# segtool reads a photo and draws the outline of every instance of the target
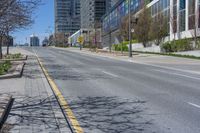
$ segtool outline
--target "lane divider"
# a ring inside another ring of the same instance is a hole
[[[84,133],[84,132],[75,116],[70,108],[68,103],[67,102],[59,89],[52,78],[50,76],[48,72],[44,67],[42,63],[36,53],[35,54],[36,56],[40,66],[41,67],[43,72],[44,72],[45,76],[47,79],[57,99],[60,105],[64,112],[67,116],[67,120],[68,120],[70,121],[67,121],[71,123],[67,123],[73,128],[73,132],[71,128],[71,131],[74,133]]]
[[[195,104],[190,102],[188,102],[188,104],[200,109],[200,105]]]

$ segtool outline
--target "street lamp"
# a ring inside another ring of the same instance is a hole
[[[131,24],[137,24],[138,20],[138,18],[134,17],[135,18],[131,18],[131,0],[128,0],[128,4],[129,16],[129,57],[132,57],[132,44],[131,40],[132,38],[132,34],[134,31],[134,29],[132,29]]]
[[[131,0],[128,0],[128,4],[129,16],[129,57],[132,57],[132,50],[131,37]]]

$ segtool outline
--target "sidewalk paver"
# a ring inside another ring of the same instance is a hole
[[[195,51],[190,51],[178,52],[175,54],[188,55],[193,56],[200,57],[200,50],[193,50]]]
[[[7,94],[12,95],[15,100],[13,106],[6,122],[1,132],[18,133],[59,133],[61,132],[66,133],[70,133],[70,131],[61,110],[45,77],[39,65],[38,64],[36,56],[31,51],[22,50],[19,48],[13,48],[10,52],[20,52],[29,56],[25,66],[24,71],[22,78],[0,80],[0,92],[3,94]]]

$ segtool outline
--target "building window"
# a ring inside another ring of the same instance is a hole
[[[199,10],[198,11],[198,15],[199,13],[198,18],[198,26],[200,29],[200,0],[199,0],[198,5]]]
[[[173,13],[172,22],[173,24],[172,23],[173,33],[175,33],[177,32],[177,0],[174,0],[173,3]]]
[[[195,0],[189,0],[191,1],[187,4],[189,4],[188,6],[189,10],[188,8],[189,11],[189,15],[188,17],[189,23],[189,30],[194,29],[195,25]]]
[[[185,31],[185,7],[186,1],[184,0],[180,0],[179,13],[179,30],[181,31]]]

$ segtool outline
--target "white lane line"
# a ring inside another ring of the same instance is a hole
[[[58,51],[58,53],[63,54],[64,54],[66,53],[62,51]]]
[[[87,53],[81,52],[75,50],[73,51],[69,49],[65,49],[63,50],[74,52],[81,54],[83,54],[94,57],[94,55],[99,57],[103,57],[105,60],[105,58],[117,60],[118,61],[129,62],[138,64],[143,65],[155,67],[162,68],[170,70],[180,71],[181,72],[185,72],[189,73],[196,74],[200,75],[200,72],[199,71],[185,70],[177,68],[170,67],[166,66],[153,64],[147,63],[146,63],[139,61],[134,60],[134,56],[133,59],[127,59],[129,60],[125,59],[120,59],[120,57],[118,58],[111,56],[103,55],[99,55],[91,53]],[[54,49],[58,49],[60,48],[56,48]]]
[[[188,102],[188,104],[200,109],[200,105],[195,104],[190,102]]]
[[[111,76],[116,78],[120,76],[110,73],[111,72],[101,71],[104,73]]]
[[[141,65],[145,65],[155,67],[162,68],[170,70],[180,71],[181,72],[185,72],[189,73],[196,74],[200,75],[200,72],[199,71],[185,70],[171,67],[159,65],[151,64],[145,63],[138,61],[134,61],[134,63],[141,64]]]
[[[174,73],[161,70],[151,69],[154,71],[162,72],[163,73],[170,74],[178,76],[180,76],[192,79],[199,80],[200,80],[200,78],[186,75],[182,74]]]

